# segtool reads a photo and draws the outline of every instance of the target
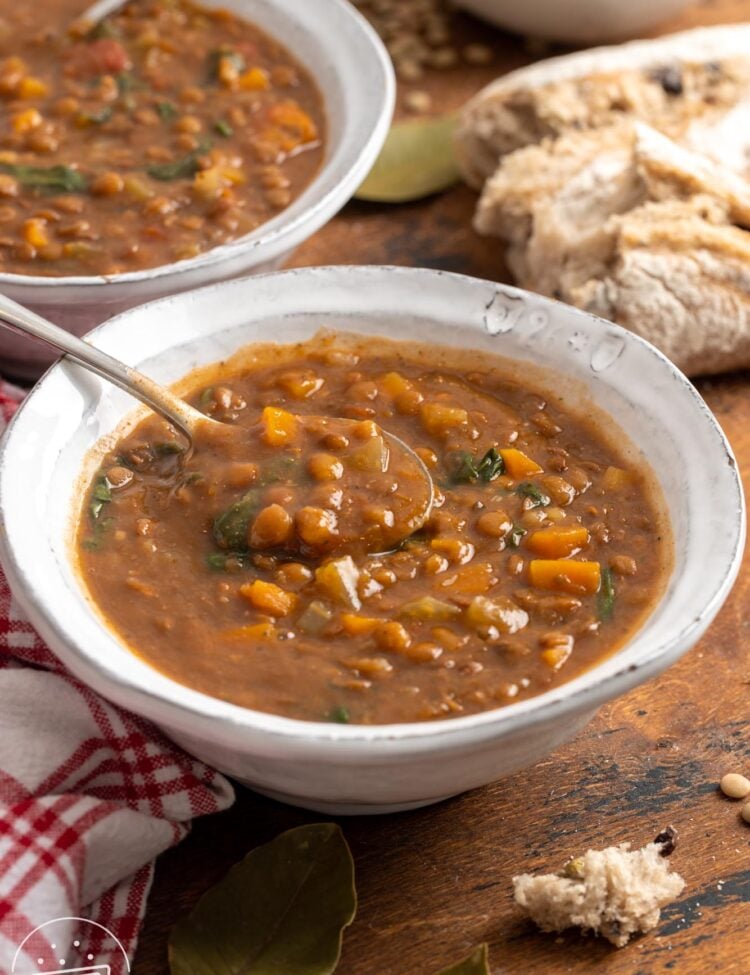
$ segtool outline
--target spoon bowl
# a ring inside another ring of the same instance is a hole
[[[425,524],[432,510],[435,486],[423,461],[405,442],[370,421],[293,414],[279,407],[266,407],[259,423],[250,428],[213,419],[140,372],[78,338],[6,296],[0,294],[0,325],[48,344],[91,371],[108,380],[154,410],[187,438],[190,448],[184,456],[184,465],[196,467],[209,450],[228,459],[257,459],[268,465],[286,460],[286,469],[274,478],[278,501],[269,500],[268,483],[255,486],[217,517],[216,541],[229,553],[276,548],[309,559],[337,553],[382,552],[397,547]],[[304,482],[310,478],[319,482],[318,503],[301,504]],[[111,490],[118,490],[116,481],[109,482]]]

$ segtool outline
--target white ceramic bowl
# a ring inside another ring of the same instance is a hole
[[[15,596],[41,634],[71,671],[111,700],[155,721],[187,750],[258,790],[299,805],[335,813],[381,812],[420,806],[483,784],[541,759],[585,724],[601,704],[662,671],[697,641],[723,602],[737,573],[744,540],[744,505],[734,457],[718,425],[690,382],[655,349],[634,335],[580,311],[510,287],[436,271],[399,268],[336,267],[295,270],[229,282],[155,302],[120,315],[91,333],[92,343],[169,383],[197,366],[217,361],[253,340],[298,341],[325,325],[370,334],[419,339],[502,354],[519,362],[519,376],[533,364],[557,370],[570,405],[581,410],[592,402],[612,415],[658,476],[668,505],[675,538],[675,569],[664,597],[644,627],[622,650],[580,677],[543,695],[496,710],[450,720],[398,725],[356,726],[304,722],[252,711],[208,697],[170,680],[130,653],[93,610],[74,571],[70,551],[71,514],[80,504],[79,477],[87,454],[100,437],[112,432],[133,404],[125,394],[69,363],[55,365],[29,395],[12,424],[0,451],[0,555]]]
[[[526,0],[520,3],[516,0],[455,0],[459,5],[502,28],[545,39],[578,44],[621,40],[637,36],[680,12],[691,0],[575,0]]]
[[[387,135],[394,106],[395,84],[391,61],[380,39],[361,15],[345,0],[317,0],[313,4],[296,0],[200,0],[205,6],[228,8],[281,40],[312,74],[322,91],[328,126],[326,151],[321,170],[308,187],[289,207],[250,234],[191,259],[154,268],[107,277],[97,276],[49,277],[0,273],[0,291],[80,336],[116,313],[150,300],[241,275],[271,270],[279,266],[289,253],[322,226],[349,200],[369,171]],[[3,330],[0,334],[0,365],[5,373],[20,378],[35,378],[55,359],[46,348]]]

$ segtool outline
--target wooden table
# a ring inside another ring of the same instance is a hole
[[[728,769],[750,769],[750,621],[742,611],[750,593],[750,570],[746,565],[729,601],[701,644],[662,676],[607,706],[577,738],[540,764],[503,781],[430,808],[406,814],[341,820],[356,861],[359,907],[356,920],[347,933],[338,975],[433,975],[485,939],[490,945],[493,973],[583,973],[604,971],[613,975],[705,975],[715,969],[731,975],[750,972],[750,828],[739,821],[738,806],[717,794],[716,782]],[[670,822],[680,830],[680,841],[673,861],[688,883],[682,899],[664,912],[660,929],[619,951],[600,941],[570,933],[558,937],[542,934],[520,916],[512,901],[509,878],[516,873],[555,867],[579,851],[628,840],[640,846]],[[505,280],[498,242],[477,237],[469,227],[475,196],[461,186],[447,194],[416,204],[391,208],[354,203],[295,255],[294,264],[377,263],[423,265]],[[196,823],[190,837],[160,858],[149,909],[133,971],[137,975],[167,973],[166,947],[169,930],[205,890],[254,847],[290,827],[325,818],[275,803],[240,788],[232,810]],[[465,21],[460,28],[467,38],[481,38],[496,47],[496,62],[490,67],[452,70],[424,81],[442,110],[450,110],[495,74],[531,59],[521,41]],[[741,374],[698,384],[732,442],[745,478],[750,474],[750,376]],[[750,0],[705,0],[669,28],[750,18]]]

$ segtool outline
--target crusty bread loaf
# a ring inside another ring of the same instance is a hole
[[[479,200],[474,225],[480,233],[501,238],[506,243],[505,262],[520,285],[613,320],[655,343],[688,374],[703,374],[750,366],[750,121],[750,24],[732,29],[714,28],[619,48],[554,59],[499,80],[466,108],[459,142],[468,179],[481,178],[495,161]],[[715,62],[680,61],[678,53],[720,52],[733,56]],[[606,62],[610,68],[627,63],[627,70],[587,75],[581,72]],[[740,37],[747,46],[745,57],[735,57]],[[633,56],[649,69],[633,68]]]
[[[601,127],[625,113],[674,135],[670,129],[681,128],[686,119],[699,115],[715,116],[736,101],[745,86],[750,65],[750,24],[734,24],[690,30],[661,38],[587,50],[541,61],[504,75],[487,86],[466,104],[459,121],[456,140],[460,165],[468,182],[478,188],[494,171],[500,158],[510,152],[572,128]],[[715,81],[710,101],[694,99],[690,67],[723,62],[733,66],[729,76]],[[683,99],[673,97],[675,68],[688,67],[687,77],[680,80],[691,97]],[[651,79],[653,84],[642,84],[643,79]]]

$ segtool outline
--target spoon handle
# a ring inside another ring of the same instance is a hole
[[[55,348],[67,356],[125,391],[147,405],[181,430],[188,439],[192,440],[193,432],[198,422],[205,423],[207,418],[168,390],[134,369],[50,322],[41,316],[0,293],[0,324],[14,331],[29,336]]]
[[[84,22],[95,24],[113,13],[126,4],[127,0],[100,0],[89,5],[76,19]]]

